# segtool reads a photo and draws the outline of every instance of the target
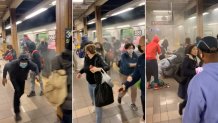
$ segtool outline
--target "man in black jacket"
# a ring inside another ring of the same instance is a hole
[[[38,69],[35,63],[34,63],[29,60],[27,55],[23,54],[21,54],[18,59],[8,63],[4,66],[3,73],[3,79],[2,83],[4,87],[7,82],[7,78],[6,80],[7,72],[9,73],[10,82],[11,81],[15,91],[14,94],[14,113],[16,114],[15,118],[17,122],[18,121],[21,120],[20,113],[20,107],[19,109],[20,103],[20,97],[23,95],[25,86],[25,80],[27,80],[27,75],[28,77],[29,70],[34,71],[37,76],[38,74],[39,74]],[[37,77],[38,80],[38,76]]]
[[[42,65],[41,62],[41,55],[40,55],[38,50],[36,50],[36,46],[34,42],[31,42],[29,45],[29,51],[31,58],[32,61],[37,65],[39,72],[40,74],[41,72]],[[36,76],[34,72],[31,72],[31,85],[32,83],[31,89],[31,93],[30,91],[29,95],[26,96],[30,97],[35,96],[35,76]],[[40,94],[38,95],[42,96],[43,94],[43,84],[42,79],[39,73],[40,92]]]

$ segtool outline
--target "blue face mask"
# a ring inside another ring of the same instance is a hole
[[[22,63],[22,62],[18,65],[22,68],[26,68],[28,64],[29,63]]]

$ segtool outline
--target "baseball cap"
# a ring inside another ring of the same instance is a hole
[[[197,46],[202,52],[209,53],[216,53],[218,50],[218,43],[217,39],[211,36],[206,36],[208,37],[205,37],[198,42]]]

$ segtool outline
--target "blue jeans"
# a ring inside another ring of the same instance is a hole
[[[96,84],[88,84],[89,93],[92,100],[92,103],[95,104],[95,96],[94,92],[96,87]],[[102,108],[100,107],[95,107],[96,115],[96,123],[101,123],[102,119]]]

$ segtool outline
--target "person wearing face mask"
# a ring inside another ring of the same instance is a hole
[[[135,46],[131,43],[127,43],[127,45],[126,43],[124,47],[126,51],[126,52],[121,55],[120,68],[120,73],[121,83],[123,84],[127,81],[127,77],[132,74],[136,66],[137,61],[138,57],[136,53],[134,52]],[[137,94],[137,88],[134,86],[132,86],[131,89],[131,106],[130,104],[131,109],[135,111],[137,110],[137,106],[135,105]],[[121,100],[122,98],[125,94],[118,96],[118,103],[121,103]]]
[[[25,80],[27,80],[27,77],[30,70],[34,72],[37,75],[39,74],[38,68],[36,64],[29,60],[27,55],[25,54],[21,54],[18,59],[14,60],[13,61],[8,63],[4,66],[3,73],[3,78],[2,82],[3,86],[5,86],[7,82],[6,75],[7,77],[7,72],[9,73],[9,77],[11,82],[13,86],[15,91],[14,92],[14,99],[13,103],[15,116],[15,120],[17,121],[21,120],[20,111],[20,107],[19,109],[20,103],[20,97],[23,95],[25,86]],[[36,79],[38,79],[38,75],[37,77],[36,75]]]
[[[138,48],[141,53],[143,53],[139,56],[136,66],[136,68],[135,68],[133,73],[129,76],[128,75],[127,81],[128,82],[124,83],[121,89],[125,91],[126,90],[131,87],[137,82],[140,80],[141,80],[140,86],[141,94],[141,101],[143,113],[143,117],[141,118],[140,123],[145,123],[145,36],[142,36],[139,41],[139,43]]]
[[[102,77],[101,70],[104,69],[104,71],[108,71],[110,68],[110,66],[106,63],[105,62],[102,58],[96,51],[96,46],[93,44],[88,44],[85,48],[86,57],[85,58],[84,62],[84,66],[77,75],[77,79],[81,78],[81,75],[84,73],[86,73],[86,79],[88,82],[88,86],[89,92],[92,102],[93,105],[95,105],[95,99],[95,94],[94,94],[96,86],[101,83],[102,79]],[[102,107],[97,107],[95,106],[96,116],[96,123],[102,123]]]

